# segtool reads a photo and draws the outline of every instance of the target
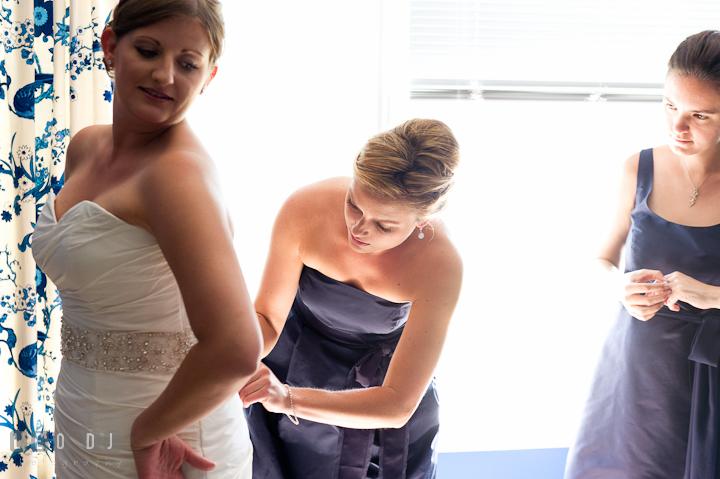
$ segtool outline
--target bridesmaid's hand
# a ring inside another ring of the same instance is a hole
[[[291,413],[290,403],[287,389],[284,384],[280,382],[273,372],[264,364],[261,362],[259,368],[242,389],[239,394],[245,408],[254,403],[261,403],[269,412],[280,413]]]
[[[622,284],[621,301],[631,316],[642,321],[646,321],[652,318],[662,307],[665,301],[670,295],[671,291],[666,279],[660,271],[643,269],[624,274]]]
[[[676,303],[682,301],[700,309],[718,308],[720,300],[720,288],[703,283],[677,271],[664,276],[671,290],[670,296],[665,300],[665,304],[673,311],[680,311],[680,307]]]
[[[184,479],[181,469],[183,461],[202,471],[209,471],[215,468],[215,464],[200,455],[176,435],[174,435],[151,446],[139,449],[132,449],[139,479]]]

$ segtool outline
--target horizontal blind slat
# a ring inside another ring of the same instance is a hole
[[[411,79],[440,78],[466,80],[503,80],[525,82],[544,80],[605,83],[616,82],[657,84],[663,80],[668,58],[679,42],[689,35],[703,30],[720,28],[720,1],[642,0],[536,0],[513,0],[495,1],[469,0],[449,1],[412,0],[410,4],[409,63]]]

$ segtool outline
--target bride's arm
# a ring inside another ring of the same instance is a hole
[[[261,352],[261,337],[255,314],[234,249],[226,209],[220,196],[215,170],[209,158],[188,153],[168,158],[159,158],[145,171],[139,188],[140,210],[148,228],[154,235],[178,283],[193,332],[198,339],[163,392],[134,422],[130,441],[134,449],[146,448],[172,436],[217,408],[240,389],[257,368]]]

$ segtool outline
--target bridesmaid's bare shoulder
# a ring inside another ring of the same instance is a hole
[[[290,195],[283,206],[282,210],[298,219],[302,224],[313,224],[326,218],[330,214],[342,214],[342,206],[351,178],[345,177],[338,177],[322,180],[305,186],[297,190]]]

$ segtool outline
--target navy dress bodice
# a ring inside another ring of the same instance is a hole
[[[364,388],[381,385],[411,309],[411,303],[397,303],[389,301],[328,277],[310,267],[303,267],[295,300],[277,344],[264,361],[281,382],[294,386],[334,390]],[[349,429],[300,419],[300,425],[296,426],[284,415],[269,413],[259,404],[252,405],[246,413],[254,448],[253,477],[267,479],[311,478],[344,479],[372,477],[423,479],[435,477],[436,461],[435,443],[439,425],[436,385],[432,382],[414,415],[403,428],[374,430]]]
[[[653,186],[653,163],[652,150],[643,150],[639,164],[635,206],[631,214],[632,223],[625,245],[625,271],[632,271],[642,269],[657,269],[666,274],[676,271],[680,271],[704,283],[720,286],[720,250],[718,242],[720,238],[720,224],[707,227],[699,227],[685,226],[667,221],[650,210],[647,200]],[[684,305],[687,309],[692,307]]]
[[[717,309],[701,310],[679,301],[680,312],[672,312],[665,306],[650,320],[643,322],[632,317],[620,303],[617,318],[603,348],[575,444],[569,450],[565,479],[627,479],[652,478],[720,479],[720,470],[717,466],[718,453],[719,409],[717,365],[720,353],[720,313]],[[679,271],[706,284],[720,286],[720,225],[705,227],[685,226],[667,221],[649,209],[647,202],[653,183],[653,150],[645,150],[640,153],[635,204],[631,214],[631,225],[625,245],[625,271],[644,269],[658,270],[665,274]]]

